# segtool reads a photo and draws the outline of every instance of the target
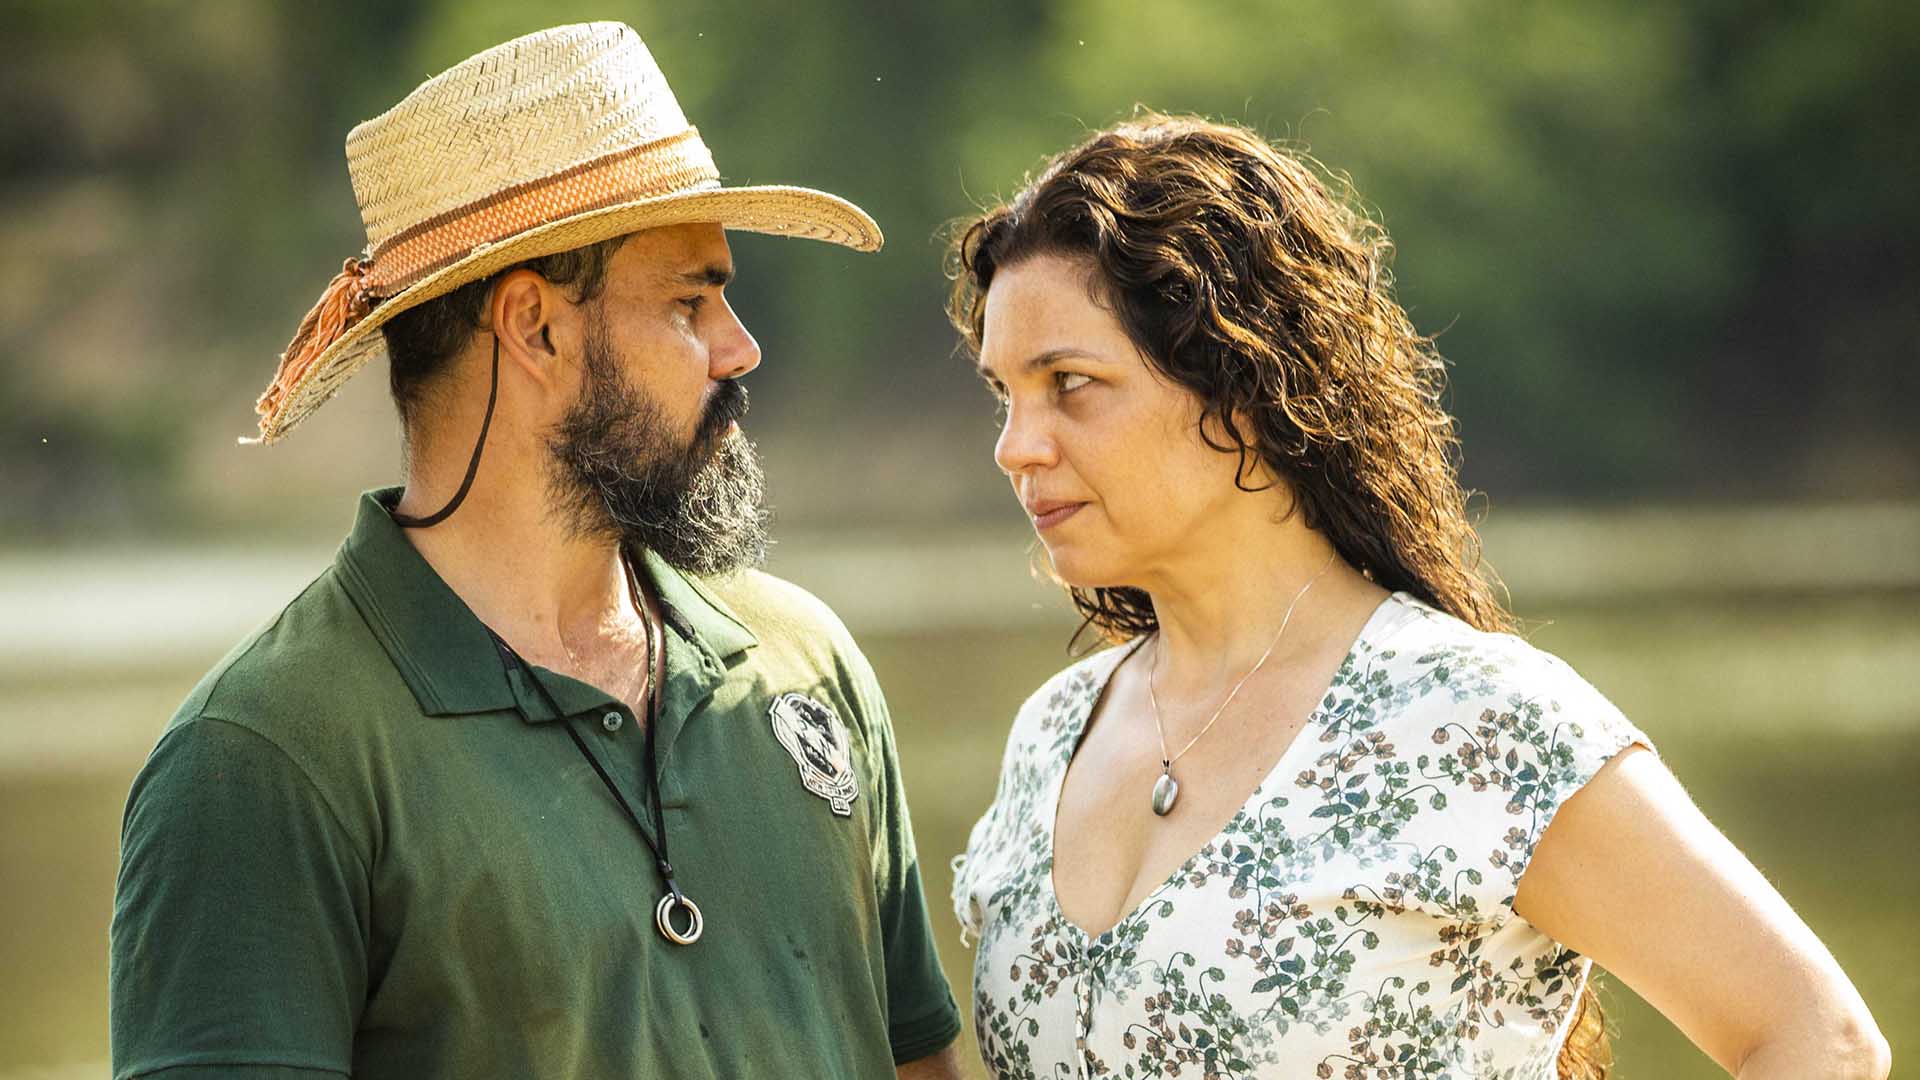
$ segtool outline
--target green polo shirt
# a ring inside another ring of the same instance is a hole
[[[644,819],[644,734],[632,707],[582,682],[535,668],[561,715],[496,650],[485,628],[413,548],[388,515],[396,490],[363,496],[356,525],[331,566],[269,624],[220,663],[187,698],[136,779],[128,802],[111,938],[111,1027],[114,1075],[437,1077],[875,1077],[948,1045],[960,1018],[936,961],[887,710],[869,667],[833,613],[801,589],[755,571],[707,581],[681,575],[649,554],[643,561],[665,603],[668,672],[657,739],[670,852],[681,887],[705,912],[705,936],[689,947],[666,942],[653,925],[661,886],[648,851],[562,725],[580,732]],[[799,712],[817,721],[811,749],[793,737]]]

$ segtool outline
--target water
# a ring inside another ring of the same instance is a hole
[[[1920,628],[1913,589],[1776,595],[1744,603],[1702,598],[1559,609],[1533,640],[1568,659],[1648,731],[1701,807],[1767,875],[1834,952],[1872,1007],[1897,1056],[1920,1043],[1920,968],[1914,967],[1920,797]],[[159,655],[150,663],[0,666],[0,955],[0,1076],[15,1080],[101,1074],[106,1056],[105,958],[120,813],[128,784],[160,726],[212,656]],[[1063,664],[1070,623],[1055,616],[953,630],[880,629],[861,637],[892,702],[922,861],[947,971],[964,1003],[971,959],[946,912],[947,861],[991,796],[1006,726],[1025,694]],[[1723,1075],[1673,1028],[1616,981],[1604,997],[1616,1031],[1619,1078],[1653,1080]]]

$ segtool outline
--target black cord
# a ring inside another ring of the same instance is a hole
[[[482,427],[462,483],[452,499],[438,511],[425,517],[415,517],[390,511],[390,516],[395,523],[404,528],[427,528],[438,524],[450,517],[467,496],[476,477],[497,399],[499,367],[499,341],[496,334],[493,341],[490,389]]]
[[[658,842],[652,837],[616,783],[534,672],[530,664],[496,633],[487,628],[505,663],[510,662],[518,666],[620,807],[654,857],[657,869],[668,889],[677,900],[683,900],[668,854],[667,836],[657,763],[656,734],[661,691],[659,674],[661,666],[655,663],[656,648],[664,652],[665,642],[655,640],[656,628],[639,580],[631,565],[623,556],[622,561],[635,596],[641,598],[647,643],[648,712],[644,740],[649,802]]]
[[[569,721],[563,717],[562,722],[569,736],[612,795],[655,857],[657,869],[665,880],[672,882],[673,872],[667,853],[664,818],[659,801],[657,776],[652,775],[655,771],[654,737],[651,725],[645,736],[646,758],[651,781],[648,786],[659,839],[658,845],[650,836],[608,772]]]

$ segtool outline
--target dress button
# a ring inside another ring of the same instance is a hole
[[[602,717],[602,726],[609,733],[617,732],[622,726],[624,722],[624,715],[618,711],[609,711]]]

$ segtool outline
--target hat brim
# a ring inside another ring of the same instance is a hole
[[[431,273],[392,296],[382,300],[319,355],[285,394],[285,406],[274,417],[262,418],[259,436],[246,442],[275,443],[329,399],[362,366],[385,355],[385,341],[378,328],[398,314],[523,261],[586,246],[644,230],[680,224],[716,223],[727,229],[820,240],[865,252],[879,251],[884,241],[879,227],[865,211],[839,196],[803,187],[770,185],[686,191],[588,211],[531,228],[499,243],[478,245],[464,257]]]

